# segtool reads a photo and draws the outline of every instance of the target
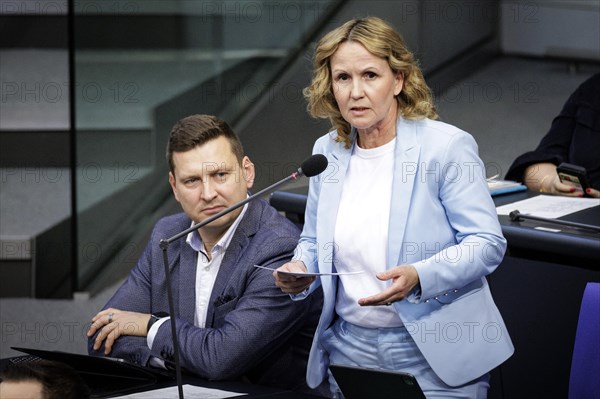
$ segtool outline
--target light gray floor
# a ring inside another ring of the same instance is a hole
[[[2,103],[0,109],[0,129],[5,130],[69,130],[69,97],[68,54],[67,50],[27,49],[0,49],[0,80],[2,84]],[[45,67],[40,70],[40,64]]]
[[[436,99],[441,120],[457,126],[470,133],[474,136],[479,146],[480,156],[485,164],[488,177],[497,174],[504,176],[514,159],[519,155],[536,147],[549,128],[553,119],[560,111],[569,95],[576,89],[578,85],[595,73],[600,72],[600,65],[585,65],[577,67],[566,62],[510,57],[504,57],[490,64],[452,87]]]
[[[87,353],[87,340],[86,333],[92,317],[108,300],[116,288],[115,286],[92,298],[83,297],[71,300],[45,300],[26,298],[12,298],[0,300],[0,317],[1,333],[0,358],[22,355],[22,353],[12,350],[11,347],[28,347],[71,352],[76,353]]]
[[[504,57],[490,64],[473,75],[461,81],[444,93],[438,96],[438,107],[442,120],[460,127],[473,134],[479,144],[481,156],[488,168],[488,175],[499,173],[503,176],[514,158],[523,152],[535,147],[550,125],[553,118],[560,110],[565,100],[578,85],[594,73],[600,72],[599,65],[583,66],[577,70],[564,62]],[[0,321],[1,327],[0,358],[19,354],[9,348],[12,346],[34,347],[86,353],[86,331],[90,319],[117,288],[113,286],[95,297],[87,299],[61,300],[0,299]]]
[[[66,218],[70,215],[70,171],[66,168],[31,168],[0,168],[0,236],[4,239],[21,237],[28,240]]]

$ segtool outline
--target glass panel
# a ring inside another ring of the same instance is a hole
[[[178,119],[193,113],[215,114],[232,123],[266,89],[274,74],[290,54],[297,50],[307,34],[322,17],[332,1],[198,1],[118,0],[103,2],[80,0],[75,2],[76,158],[76,200],[78,216],[78,289],[86,289],[109,263],[134,262],[139,249],[132,237],[143,229],[153,211],[172,196],[166,178],[168,170],[163,156],[169,130]]]

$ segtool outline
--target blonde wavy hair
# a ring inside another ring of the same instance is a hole
[[[351,41],[359,43],[372,54],[386,60],[394,74],[402,73],[404,78],[402,91],[396,97],[398,104],[398,108],[404,118],[409,119],[438,118],[430,90],[425,81],[421,70],[400,34],[384,20],[376,17],[368,17],[349,21],[325,35],[318,43],[315,52],[313,77],[310,85],[302,91],[308,102],[307,110],[313,118],[328,118],[338,133],[336,140],[344,143],[348,149],[352,143],[350,136],[351,126],[342,116],[333,93],[330,63],[331,58],[342,42]]]

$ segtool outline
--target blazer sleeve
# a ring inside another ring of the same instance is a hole
[[[503,236],[492,199],[487,188],[484,173],[484,166],[477,153],[477,146],[472,136],[463,132],[454,135],[446,147],[442,164],[445,165],[446,174],[442,175],[439,185],[439,199],[445,212],[445,220],[432,221],[432,223],[449,224],[453,232],[453,240],[433,243],[433,248],[441,247],[439,251],[414,264],[419,274],[421,290],[421,301],[455,289],[463,287],[491,273],[502,261],[506,248],[506,241]]]

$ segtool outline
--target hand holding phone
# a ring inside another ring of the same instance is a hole
[[[585,190],[590,187],[588,182],[586,169],[580,166],[567,163],[561,163],[557,168],[557,173],[561,182],[562,183],[573,187],[578,191],[582,191],[584,196],[589,197]]]

